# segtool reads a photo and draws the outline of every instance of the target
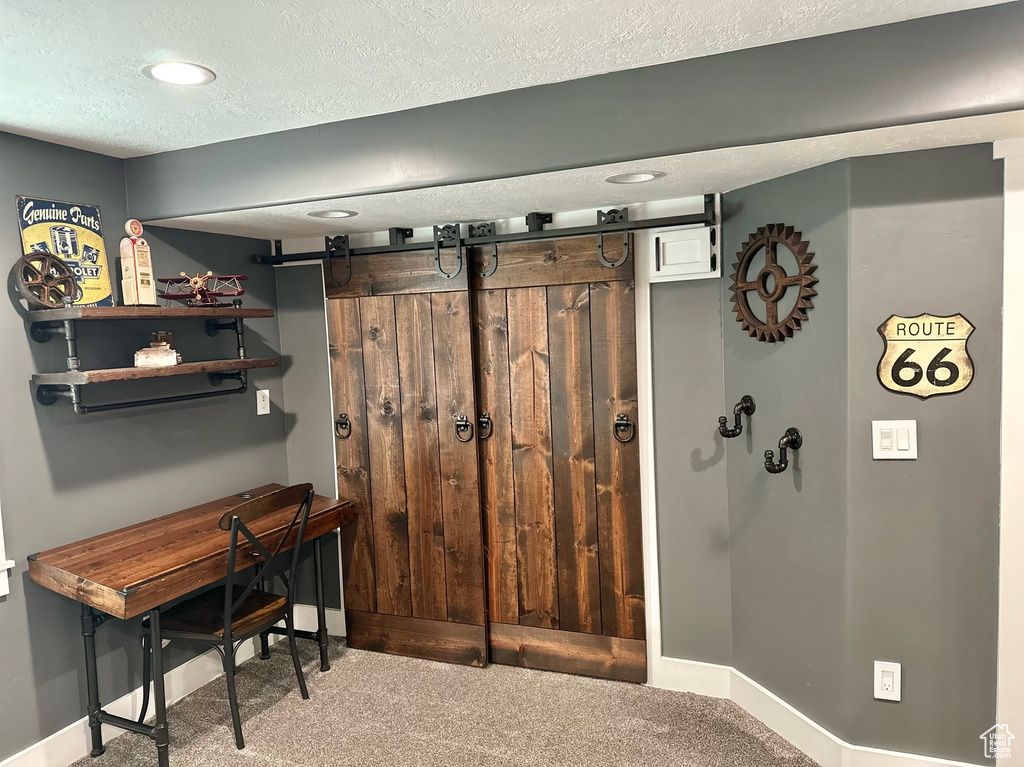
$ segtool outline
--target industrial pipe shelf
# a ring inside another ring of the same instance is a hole
[[[278,366],[278,360],[271,358],[257,358],[253,359],[229,359],[184,363],[172,366],[156,367],[131,367],[34,374],[30,380],[34,386],[59,385],[80,385],[187,375],[274,367]]]

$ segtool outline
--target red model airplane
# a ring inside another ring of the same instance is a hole
[[[223,297],[235,298],[246,294],[240,283],[248,278],[243,275],[225,275],[217,276],[208,271],[205,275],[198,273],[193,277],[182,271],[180,277],[158,279],[159,283],[166,285],[165,291],[159,294],[159,298],[171,301],[184,301],[190,307],[225,308],[233,305],[217,300]]]

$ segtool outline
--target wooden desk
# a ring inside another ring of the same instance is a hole
[[[106,723],[146,735],[156,740],[160,767],[168,766],[166,713],[160,631],[160,606],[221,580],[226,572],[230,533],[217,528],[220,516],[251,497],[258,497],[283,488],[278,484],[270,484],[28,557],[30,577],[37,584],[82,603],[82,631],[85,643],[89,722],[92,733],[92,757],[104,753],[101,725]],[[156,724],[151,727],[104,712],[99,702],[94,629],[110,618],[129,619],[148,612],[154,649],[153,666]],[[321,536],[355,520],[353,504],[316,495],[306,529],[306,540],[314,540],[314,563],[318,625],[317,632],[295,632],[299,636],[319,641],[322,671],[328,670],[326,617],[324,604]],[[252,532],[272,551],[277,545],[298,508],[293,506],[263,517],[250,525]],[[238,570],[245,569],[257,561],[250,545],[238,545]],[[281,551],[293,548],[296,532],[292,532]]]

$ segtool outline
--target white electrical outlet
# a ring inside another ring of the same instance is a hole
[[[257,390],[256,393],[257,415],[268,415],[271,411],[271,402],[269,390]]]
[[[881,700],[900,701],[902,693],[901,686],[901,664],[894,662],[874,661],[874,698]]]

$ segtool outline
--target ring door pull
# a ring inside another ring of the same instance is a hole
[[[347,414],[342,412],[337,418],[334,425],[337,439],[342,440],[348,439],[351,435],[351,423]]]
[[[456,438],[459,442],[466,443],[472,441],[473,437],[474,428],[468,417],[464,414],[456,415],[454,426]]]
[[[635,425],[625,413],[619,413],[615,418],[613,435],[617,441],[624,444],[628,443],[635,437]]]
[[[779,441],[778,446],[780,451],[779,462],[774,463],[774,454],[772,450],[765,450],[765,467],[768,472],[774,474],[780,474],[787,470],[789,464],[787,450],[798,450],[802,445],[803,440],[801,432],[797,428],[791,427],[786,430],[784,435]]]
[[[734,427],[727,427],[728,420],[726,416],[719,417],[719,431],[722,436],[726,438],[734,438],[740,436],[743,429],[742,420],[742,415],[746,415],[749,417],[755,412],[756,406],[753,398],[749,395],[744,395],[739,402],[735,406],[733,411],[734,417]]]
[[[484,411],[478,418],[478,440],[486,440],[493,434],[493,422],[489,413]]]

